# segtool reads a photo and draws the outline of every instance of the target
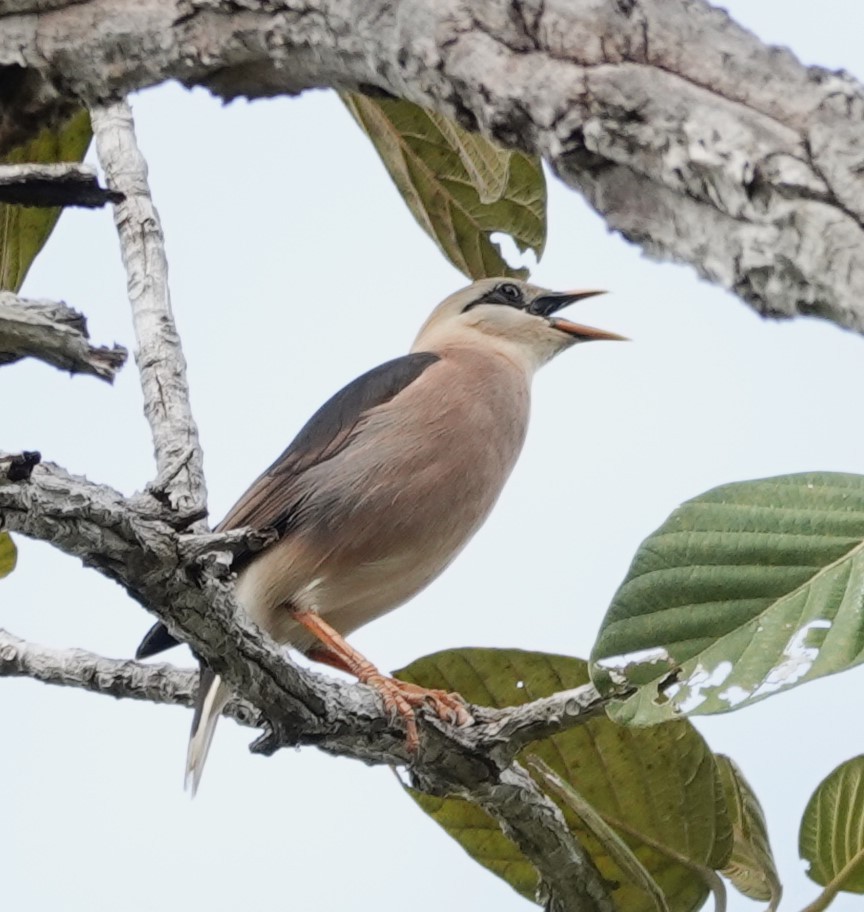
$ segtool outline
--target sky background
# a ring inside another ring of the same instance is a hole
[[[764,322],[735,298],[698,280],[690,269],[651,262],[617,236],[572,191],[550,178],[548,250],[532,278],[548,288],[601,287],[613,292],[572,309],[573,318],[629,335],[632,345],[585,345],[564,354],[536,377],[532,425],[523,456],[492,518],[447,573],[407,606],[355,634],[351,642],[386,670],[440,649],[469,645],[515,647],[587,657],[606,608],[638,545],[681,501],[728,481],[808,470],[862,471],[864,340],[824,322]],[[219,726],[199,795],[193,803],[181,789],[190,713],[15,680],[0,683],[3,744],[0,754],[0,876],[8,908],[140,912],[201,908],[221,912],[252,904],[295,910],[527,910],[533,907],[476,864],[405,796],[389,771],[304,750],[264,759],[247,753],[252,733],[225,721]],[[360,372],[406,351],[423,319],[440,299],[465,283],[416,225],[366,139],[332,92],[224,107],[205,93],[166,85],[133,98],[139,137],[167,240],[173,302],[189,365],[192,402],[203,442],[212,517],[217,520],[327,397]],[[838,763],[862,751],[861,708],[864,668],[798,688],[740,712],[695,721],[713,748],[734,756],[762,800],[786,893],[783,909],[798,910],[818,893],[797,857],[798,822],[811,791]],[[4,450],[34,449],[68,469],[131,494],[153,476],[151,447],[134,365],[124,369],[113,388],[90,378],[71,378],[35,362],[0,369]],[[34,641],[129,657],[152,620],[115,585],[48,547],[19,539],[19,567],[0,588],[0,626]],[[134,345],[112,215],[72,210],[64,216],[21,293],[64,300],[87,315],[94,342]],[[864,74],[859,53],[864,13],[859,1],[735,0],[729,12],[767,41],[791,47],[803,61]],[[730,892],[730,912],[760,908]],[[848,895],[833,906],[840,912],[861,906]]]

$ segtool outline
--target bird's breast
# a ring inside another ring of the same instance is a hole
[[[445,357],[385,406],[372,410],[361,422],[342,452],[304,474],[302,504],[294,531],[251,563],[238,582],[238,599],[258,623],[279,640],[301,646],[284,604],[316,609],[344,634],[410,599],[450,563],[490,513],[519,454],[526,431],[529,406],[527,380],[503,364],[482,364],[473,359],[451,362]]]

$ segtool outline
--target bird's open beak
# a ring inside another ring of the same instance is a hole
[[[575,337],[580,341],[595,341],[599,340],[620,341],[630,341],[628,337],[589,326],[558,318],[550,318],[551,325],[556,329]]]
[[[625,336],[551,316],[556,312],[569,304],[591,297],[606,293],[601,290],[575,290],[566,292],[545,294],[535,299],[531,304],[529,308],[531,312],[548,318],[550,323],[554,328],[566,333],[582,341],[602,340],[619,341],[629,341]]]

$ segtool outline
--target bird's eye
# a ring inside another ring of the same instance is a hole
[[[523,308],[524,304],[522,289],[516,283],[506,282],[496,286],[492,290],[487,292],[464,307],[463,312],[466,312],[476,306],[483,304],[505,305],[510,307]]]

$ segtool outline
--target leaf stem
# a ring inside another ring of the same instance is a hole
[[[864,847],[862,847],[824,888],[820,894],[809,904],[800,911],[803,912],[822,912],[831,904],[843,887],[843,883],[847,880],[864,861]]]

